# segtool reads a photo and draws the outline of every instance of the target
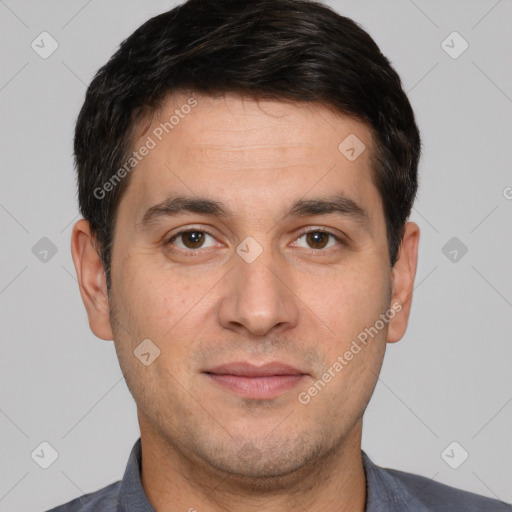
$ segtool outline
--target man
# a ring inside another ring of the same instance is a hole
[[[147,22],[128,38],[92,81],[76,125],[75,148],[82,219],[73,227],[72,252],[81,293],[94,335],[114,342],[123,374],[137,405],[141,437],[134,445],[123,480],[52,510],[56,511],[291,511],[512,511],[509,505],[439,484],[423,477],[376,467],[361,449],[362,417],[376,384],[387,342],[397,342],[406,332],[417,262],[419,227],[408,219],[416,193],[420,139],[411,108],[396,73],[368,35],[350,20],[317,3],[301,0],[192,0]]]

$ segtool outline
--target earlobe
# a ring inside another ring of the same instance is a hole
[[[405,334],[411,309],[413,289],[417,266],[418,251],[420,232],[418,225],[413,222],[407,222],[398,257],[392,271],[392,279],[393,291],[390,307],[398,311],[389,324],[387,337],[387,341],[391,343],[399,341]]]
[[[96,248],[95,240],[91,232],[89,222],[82,218],[74,225],[71,240],[71,250],[78,281],[81,297],[87,311],[90,327],[93,333],[98,337],[105,340],[112,340],[113,336],[110,321],[110,306],[107,293],[106,280],[103,264]]]

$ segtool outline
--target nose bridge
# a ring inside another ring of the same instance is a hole
[[[298,310],[294,295],[285,284],[287,272],[284,261],[272,248],[270,242],[260,244],[253,237],[248,237],[237,246],[233,270],[229,278],[229,285],[219,310],[221,323],[228,328],[244,328],[253,334],[264,335],[277,326],[292,326],[296,324],[298,317]]]
[[[276,276],[279,265],[278,257],[271,248],[269,243],[258,255],[255,248],[251,246],[251,242],[247,242],[245,246],[242,243],[236,251],[241,260],[236,263],[236,271],[240,278],[241,291],[248,291],[246,299],[265,303],[265,301],[276,300],[283,290],[279,289],[283,286]],[[249,260],[239,255],[248,250]]]

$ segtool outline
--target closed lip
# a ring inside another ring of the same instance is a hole
[[[224,364],[205,371],[204,373],[223,375],[230,375],[255,378],[260,377],[276,376],[295,375],[306,375],[306,373],[288,364],[280,362],[271,362],[261,365],[257,365],[247,362],[231,362],[233,363]]]

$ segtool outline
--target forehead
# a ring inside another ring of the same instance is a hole
[[[336,112],[324,104],[308,102],[294,102],[282,100],[256,99],[230,93],[217,97],[205,95],[179,93],[168,96],[151,116],[151,124],[145,126],[145,132],[160,142],[164,139],[204,150],[192,156],[217,155],[225,160],[229,152],[235,160],[237,170],[245,170],[240,165],[244,157],[256,157],[262,164],[256,168],[264,168],[268,158],[279,156],[283,159],[307,155],[314,159],[338,149],[339,144],[345,135],[358,134],[371,145],[371,138],[367,124]],[[144,123],[139,122],[138,138],[144,135],[140,130]],[[270,168],[275,168],[275,162],[271,163]]]
[[[233,94],[226,94],[220,97],[180,93],[168,96],[151,117],[140,121],[134,133],[132,148],[135,152],[144,146],[151,147],[137,165],[122,203],[129,203],[130,208],[139,212],[175,193],[210,197],[233,205],[233,211],[275,208],[281,203],[304,197],[340,191],[370,209],[373,204],[380,205],[380,197],[373,183],[371,170],[373,147],[371,131],[364,122],[336,113],[320,103],[301,103],[272,100],[258,100]]]

